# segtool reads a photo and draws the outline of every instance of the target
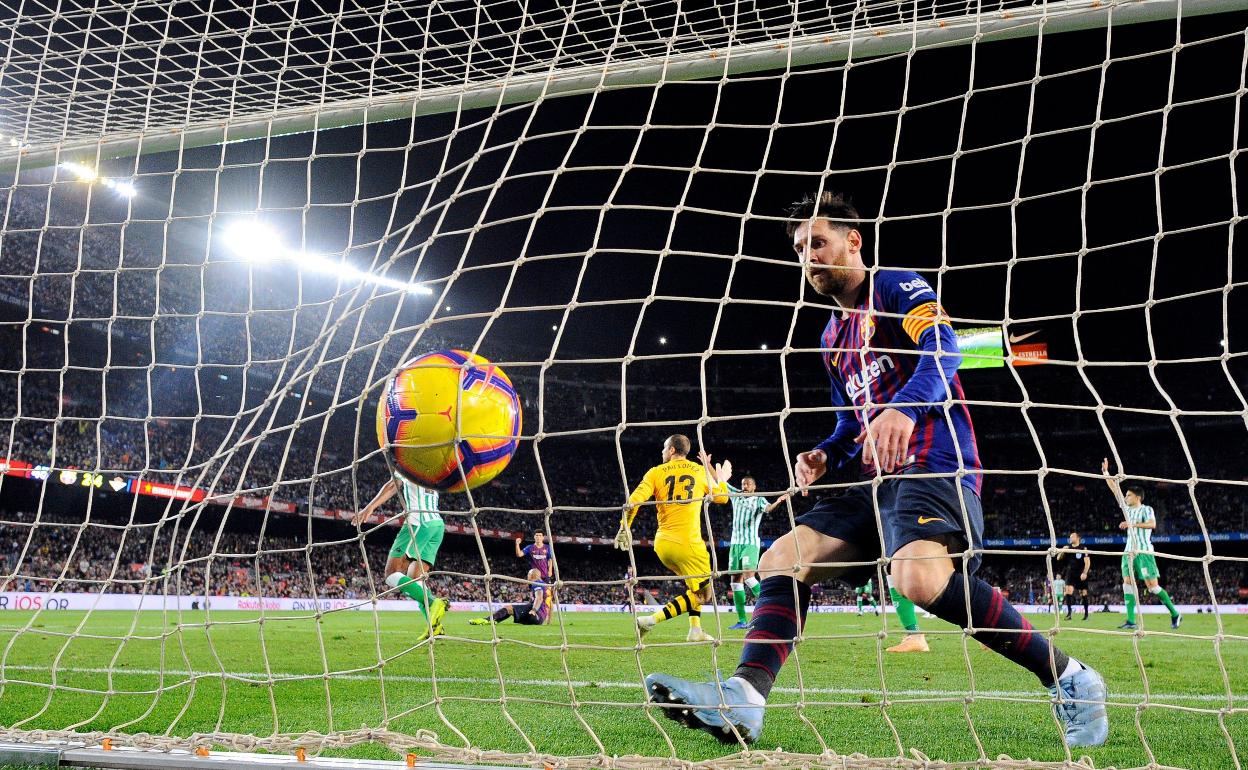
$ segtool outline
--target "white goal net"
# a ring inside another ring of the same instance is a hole
[[[190,764],[223,750],[359,760],[577,766],[1060,766],[1088,754],[1096,766],[1241,768],[1248,750],[1248,416],[1241,191],[1248,5],[1240,0],[740,2],[190,2],[26,3],[5,6],[0,59],[0,739],[39,749],[165,753]],[[961,345],[960,392],[938,406],[968,405],[982,467],[981,577],[1021,610],[1038,634],[1105,675],[1110,736],[1102,748],[1067,748],[1046,689],[956,625],[908,611],[888,585],[891,559],[864,558],[874,582],[863,592],[835,579],[814,585],[809,617],[771,695],[758,742],[688,729],[647,696],[645,677],[657,671],[703,682],[737,667],[755,594],[735,575],[733,506],[706,503],[700,527],[712,560],[705,575],[674,574],[654,553],[655,507],[641,506],[627,553],[611,547],[630,494],[674,433],[733,465],[733,501],[750,475],[763,501],[763,552],[820,499],[879,484],[852,463],[797,495],[794,459],[831,434],[838,417],[821,354],[867,355],[872,337],[842,351],[820,335],[837,305],[809,288],[785,227],[792,202],[826,190],[848,194],[857,206],[871,282],[892,270],[916,271],[933,289]],[[368,506],[394,473],[374,427],[376,403],[401,362],[437,350],[470,350],[506,370],[524,407],[524,431],[511,464],[488,485],[438,497],[442,542],[413,544],[433,571],[411,585],[390,575],[406,513],[398,497]],[[710,581],[698,639],[679,618],[640,636],[635,621],[680,596],[687,576]],[[534,605],[526,546],[540,536],[549,548],[549,618],[533,627],[512,622]],[[1149,507],[1155,570],[1124,579],[1124,552],[1144,547],[1122,494]],[[917,639],[914,623],[930,652],[890,652]]]

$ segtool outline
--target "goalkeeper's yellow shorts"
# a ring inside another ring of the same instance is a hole
[[[711,568],[709,555],[704,542],[678,540],[656,537],[654,546],[656,554],[664,566],[683,579],[688,588],[696,591],[709,581]]]

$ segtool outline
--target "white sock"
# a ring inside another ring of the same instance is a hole
[[[754,688],[752,684],[743,678],[734,676],[729,678],[729,682],[734,680],[740,683],[740,690],[745,696],[748,705],[752,705],[761,706],[766,704],[766,699]]]
[[[1086,667],[1074,658],[1070,657],[1064,670],[1058,678],[1059,680],[1072,675]]]
[[[756,577],[752,577],[745,580],[744,585],[752,590],[759,582]]]
[[[392,573],[386,577],[385,581],[387,585],[393,588],[397,588],[400,583],[399,581],[404,577],[404,573],[396,571],[397,572]]]

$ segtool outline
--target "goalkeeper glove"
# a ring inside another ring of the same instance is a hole
[[[621,523],[620,528],[615,538],[615,548],[622,551],[628,551],[631,549],[632,541],[630,529],[626,523]]]

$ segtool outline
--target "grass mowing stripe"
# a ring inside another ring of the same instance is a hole
[[[966,690],[918,689],[889,689],[886,694],[907,697],[960,697],[1033,698],[1040,697],[1041,690],[978,690],[973,693]],[[572,680],[518,679],[507,677],[505,681],[508,686],[524,686],[562,688],[569,686],[580,688],[641,689],[641,682]],[[275,672],[271,681],[264,672],[244,672],[226,671],[223,676],[249,683],[320,680],[326,676],[322,673]],[[158,669],[116,669],[81,667],[59,667],[57,672],[146,676],[160,676],[162,671]],[[773,691],[791,694],[804,693],[860,696],[869,691],[863,689],[823,687],[775,687]],[[1149,694],[1150,701],[1171,700],[1206,702],[1225,702],[1227,695],[1192,693],[1154,693]],[[439,683],[475,684],[497,684],[497,678],[444,676],[436,678]],[[391,674],[385,676],[387,681],[432,684],[433,677]],[[330,673],[330,679],[350,681],[376,681],[377,675]],[[1142,693],[1111,693],[1111,698],[1142,702],[1146,696]],[[27,665],[7,665],[3,670],[46,671],[46,667]],[[207,679],[222,677],[222,672],[200,672],[191,673],[194,678]],[[184,671],[166,669],[162,673],[169,678],[186,675]],[[1248,694],[1234,693],[1231,697],[1235,699],[1248,699]],[[15,680],[11,683],[32,684],[48,684]]]

